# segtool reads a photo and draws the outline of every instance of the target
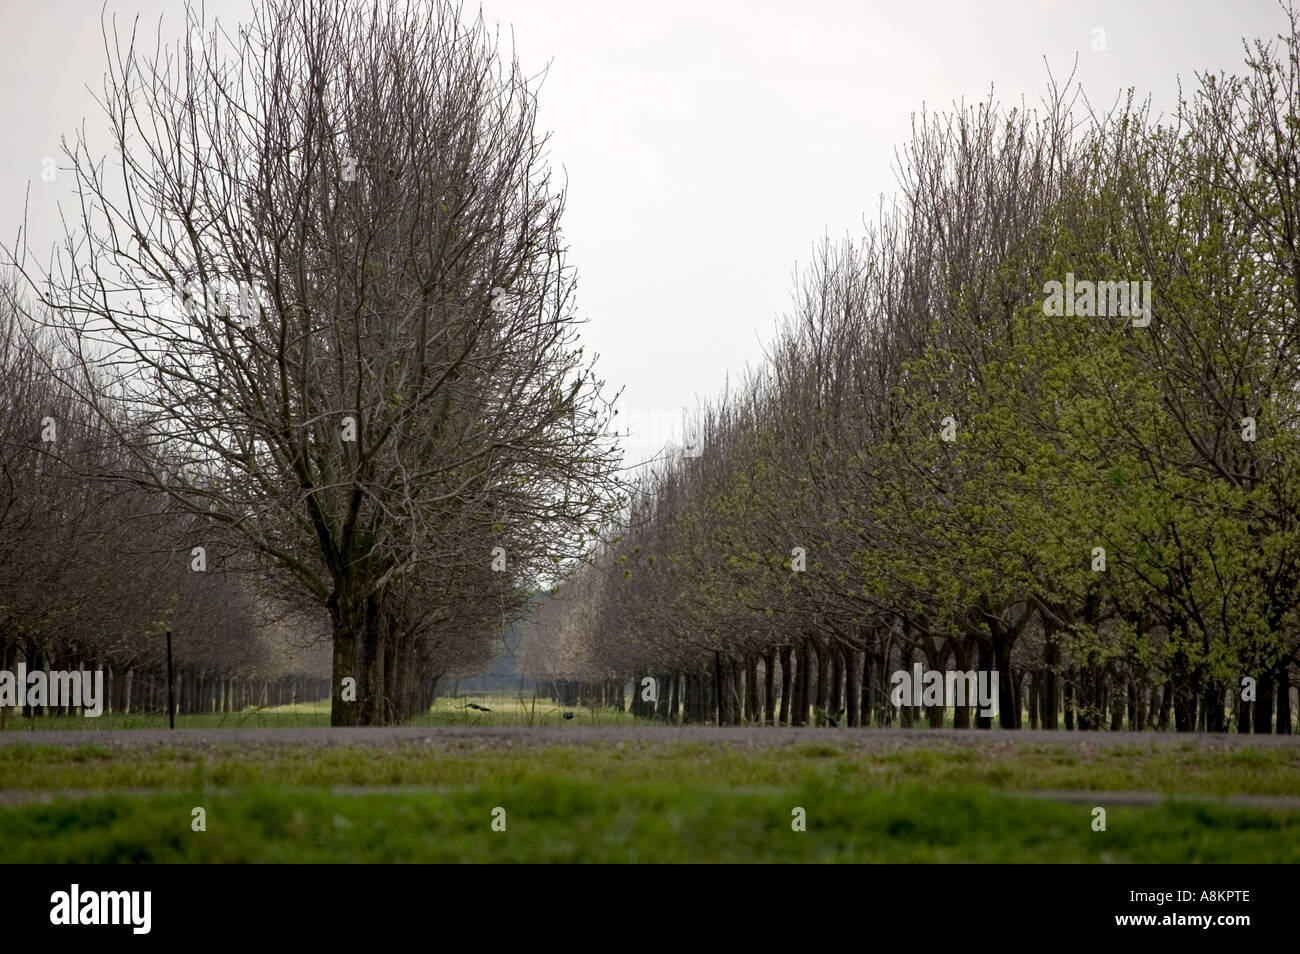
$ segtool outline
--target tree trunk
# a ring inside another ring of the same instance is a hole
[[[790,721],[793,717],[793,703],[794,681],[792,677],[793,655],[792,647],[787,645],[780,647],[781,693],[779,721],[782,725],[794,724]]]
[[[1004,729],[1021,728],[1022,719],[1018,681],[1011,665],[1011,655],[1015,638],[1003,627],[999,626],[993,644],[994,663],[999,674],[998,702],[1000,727]]]
[[[1212,680],[1207,687],[1202,700],[1202,706],[1205,712],[1205,731],[1209,733],[1221,733],[1225,731],[1224,716],[1224,705],[1225,687],[1219,680]]]
[[[748,690],[746,676],[747,669],[744,657],[730,656],[726,670],[728,677],[732,722],[729,724],[740,725],[744,724],[746,717],[746,695]]]
[[[1056,731],[1059,726],[1060,691],[1057,667],[1059,663],[1059,645],[1057,641],[1057,632],[1045,633],[1043,657],[1044,665],[1044,679],[1042,693],[1040,720],[1043,728]]]
[[[1040,726],[1040,686],[1042,679],[1042,672],[1034,671],[1028,675],[1027,706],[1030,717],[1030,730],[1037,730]]]
[[[877,702],[873,684],[875,676],[875,653],[870,649],[864,649],[862,653],[862,697],[860,718],[859,722],[861,726],[866,727],[872,724],[873,713]]]
[[[1074,731],[1075,725],[1074,699],[1075,695],[1075,681],[1073,677],[1073,669],[1065,674],[1063,690],[1064,724],[1065,731]]]
[[[1257,683],[1257,699],[1253,708],[1254,722],[1254,733],[1259,734],[1271,734],[1274,705],[1273,680],[1271,673],[1263,672],[1259,677]]]
[[[1124,702],[1127,692],[1125,684],[1121,680],[1112,678],[1112,684],[1110,692],[1110,702],[1111,714],[1109,727],[1110,731],[1121,731],[1123,727],[1123,720],[1125,708]]]
[[[844,712],[843,696],[844,660],[844,648],[837,643],[832,643],[829,648],[830,658],[830,679],[828,690],[827,713],[838,722],[842,723]]]
[[[979,673],[992,672],[997,668],[993,646],[990,641],[981,639],[977,643],[977,678]],[[982,709],[977,709],[974,720],[976,729],[992,729],[992,717],[982,714]],[[1001,685],[999,685],[999,705],[1002,706],[1001,695]]]
[[[816,647],[818,661],[816,695],[816,705],[819,715],[819,721],[824,724],[826,718],[830,713],[830,701],[831,657],[832,647],[824,644]]]
[[[862,693],[863,659],[863,650],[849,649],[845,659],[845,703],[847,723],[851,727],[858,727],[862,726],[863,704]]]
[[[1090,662],[1085,662],[1080,666],[1078,690],[1078,726],[1081,731],[1089,731],[1097,728],[1099,711],[1098,700],[1099,691],[1096,665]]]
[[[1278,667],[1276,671],[1276,733],[1281,734],[1291,734],[1291,721],[1290,686],[1287,662],[1284,660]]]
[[[1179,732],[1188,732],[1194,730],[1196,715],[1196,694],[1190,680],[1185,675],[1174,684],[1175,729]]]
[[[714,682],[715,700],[715,705],[712,707],[716,718],[716,724],[723,725],[727,723],[728,705],[726,686],[729,682],[729,677],[724,677],[722,653],[715,651],[715,678]]]
[[[776,719],[775,673],[777,653],[775,650],[769,650],[764,659],[764,707],[765,725],[775,725]]]
[[[801,657],[798,664],[799,671],[798,676],[796,703],[793,725],[803,726],[807,724],[808,718],[808,711],[813,690],[812,674],[816,659],[811,639],[805,639],[801,645]]]

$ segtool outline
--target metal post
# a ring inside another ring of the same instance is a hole
[[[174,693],[172,648],[171,630],[166,631],[167,653],[168,702],[169,729],[174,729],[174,716],[175,712]]]

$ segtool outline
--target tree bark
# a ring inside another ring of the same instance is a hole
[[[816,648],[818,662],[816,694],[816,705],[819,715],[819,721],[824,722],[829,713],[830,699],[831,659],[832,647],[826,644],[818,644]]]
[[[990,640],[981,639],[977,641],[977,669],[979,673],[992,672],[997,668],[994,649]],[[982,710],[977,709],[974,716],[974,721],[976,729],[992,729],[992,717],[983,715]],[[999,706],[1002,706],[1001,693],[1001,676],[999,682]]]
[[[1027,693],[1028,697],[1027,706],[1030,717],[1030,730],[1037,730],[1040,726],[1040,684],[1042,680],[1042,672],[1034,671],[1029,674],[1028,678],[1029,682]]]
[[[1045,633],[1043,654],[1044,678],[1040,721],[1044,729],[1057,730],[1059,726],[1060,688],[1057,669],[1060,651],[1056,631]]]
[[[1257,699],[1253,708],[1254,722],[1253,730],[1257,734],[1271,734],[1274,705],[1273,680],[1271,673],[1261,673],[1257,682]]]
[[[792,677],[793,655],[792,647],[788,645],[780,646],[781,692],[779,722],[783,725],[790,725],[793,717],[793,703],[794,681]]]
[[[764,659],[764,706],[765,724],[771,726],[776,724],[775,670],[777,654],[776,650],[769,650]]]
[[[848,727],[860,727],[863,723],[863,713],[862,684],[864,651],[857,649],[849,649],[845,658],[846,695],[845,706]]]
[[[829,648],[830,658],[830,681],[828,687],[827,713],[838,722],[842,722],[844,710],[843,697],[844,662],[844,648],[837,643],[832,643]]]
[[[1276,733],[1281,734],[1292,734],[1291,721],[1292,715],[1291,711],[1289,671],[1287,663],[1284,659],[1279,665],[1276,671]]]
[[[799,662],[798,686],[796,699],[795,720],[792,724],[803,726],[808,723],[808,712],[811,701],[813,689],[813,668],[816,664],[816,655],[810,638],[805,638],[801,645],[802,657]]]

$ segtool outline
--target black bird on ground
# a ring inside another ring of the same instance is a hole
[[[573,719],[575,714],[571,711],[567,711],[563,713],[563,718],[567,720]]]

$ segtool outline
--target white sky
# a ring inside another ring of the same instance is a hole
[[[1196,70],[1243,71],[1242,37],[1273,38],[1286,23],[1276,0],[1072,0],[890,2],[655,0],[482,0],[486,20],[500,24],[507,48],[511,27],[523,66],[530,73],[552,63],[541,94],[540,125],[552,132],[551,163],[570,180],[565,232],[579,273],[583,339],[602,357],[597,368],[613,390],[624,388],[618,421],[637,426],[628,448],[630,464],[680,432],[681,410],[721,391],[726,377],[759,362],[776,320],[790,302],[792,271],[822,235],[858,234],[894,186],[894,152],[909,136],[912,113],[995,96],[1001,103],[1037,105],[1047,82],[1047,64],[1062,82],[1079,54],[1078,77],[1094,106],[1104,107],[1130,86],[1166,113],[1175,106],[1179,76],[1189,88]],[[68,203],[69,175],[43,183],[40,162],[84,121],[92,135],[103,123],[86,87],[100,91],[105,60],[99,28],[100,0],[0,0],[0,240],[12,244],[29,180],[34,243],[45,249],[59,235],[56,202]],[[181,23],[179,0],[108,0],[122,22],[139,12],[150,36],[161,12],[166,37]],[[248,11],[248,0],[208,0],[208,10],[233,23]],[[1095,29],[1104,30],[1105,51],[1092,50]]]

